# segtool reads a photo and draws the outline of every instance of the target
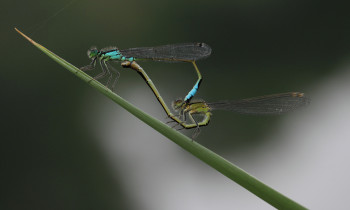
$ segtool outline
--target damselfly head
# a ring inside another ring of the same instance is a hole
[[[99,52],[99,50],[95,47],[91,47],[87,52],[88,57],[91,59],[93,59],[98,56]]]
[[[172,108],[176,111],[177,111],[182,108],[183,104],[184,106],[184,101],[182,99],[178,99],[172,102]]]

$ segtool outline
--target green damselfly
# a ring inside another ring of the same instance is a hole
[[[208,103],[204,101],[192,102],[186,104],[180,99],[173,102],[173,106],[174,110],[179,111],[182,116],[183,121],[182,119],[181,123],[176,122],[184,128],[187,129],[195,128],[192,138],[197,137],[200,132],[199,127],[208,125],[211,119],[212,111],[217,110],[226,110],[234,112],[243,114],[262,115],[269,115],[280,114],[292,111],[298,108],[310,104],[310,98],[306,97],[304,93],[296,92],[289,92],[287,93],[282,93],[257,97],[252,98],[228,101],[223,101]],[[194,119],[193,115],[204,115],[203,121],[198,122]],[[190,124],[186,123],[186,116],[188,116],[191,122]]]

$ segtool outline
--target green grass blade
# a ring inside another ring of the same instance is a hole
[[[306,209],[304,207],[268,186],[263,183],[215,153],[195,142],[181,133],[171,128],[165,124],[142,111],[111,91],[103,85],[79,69],[53,53],[41,45],[37,43],[15,28],[14,29],[40,50],[62,66],[93,87],[112,100],[132,114],[177,144],[181,147],[218,171],[227,177],[251,192],[276,208],[281,209]]]

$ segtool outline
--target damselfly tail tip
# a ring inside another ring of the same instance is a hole
[[[132,64],[135,63],[134,65],[136,65],[136,63],[137,62],[123,61],[121,64],[122,67],[125,68],[131,68],[133,69],[134,69]],[[137,69],[136,67],[135,70],[137,70]]]

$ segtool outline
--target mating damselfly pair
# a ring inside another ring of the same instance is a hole
[[[138,72],[146,82],[153,92],[169,118],[185,129],[195,129],[192,138],[197,137],[200,131],[199,127],[208,125],[213,110],[227,110],[239,113],[248,114],[264,115],[273,114],[279,114],[288,112],[309,104],[310,99],[302,93],[296,92],[283,93],[238,100],[209,103],[204,101],[190,102],[198,90],[202,80],[201,74],[196,64],[196,61],[210,56],[211,52],[211,48],[205,43],[186,43],[180,44],[165,45],[156,47],[147,47],[133,48],[121,50],[115,47],[110,47],[99,50],[95,47],[88,50],[88,57],[92,60],[89,65],[81,68],[84,71],[86,71],[94,69],[98,60],[102,69],[102,73],[98,74],[94,79],[108,78],[106,86],[113,91],[120,74],[109,62],[121,62],[121,66],[125,68],[129,68]],[[174,115],[167,106],[156,87],[143,69],[136,61],[142,61],[149,60],[169,62],[183,62],[192,63],[198,76],[197,82],[183,100],[175,100],[173,103],[173,108],[178,114]],[[203,119],[199,122],[194,119],[192,115],[203,115]],[[191,120],[188,124],[186,116]]]

